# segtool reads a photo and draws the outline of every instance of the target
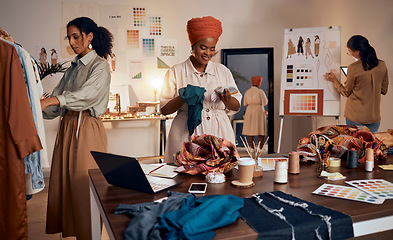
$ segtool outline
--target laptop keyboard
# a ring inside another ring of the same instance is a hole
[[[149,175],[145,175],[148,180],[151,187],[154,192],[158,192],[159,191],[173,186],[177,184],[177,183],[174,179],[170,179],[158,177],[151,176]]]
[[[172,185],[160,183],[151,182],[150,184],[154,192],[156,192],[169,187]]]

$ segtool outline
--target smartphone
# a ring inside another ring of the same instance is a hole
[[[190,186],[190,187],[188,191],[190,193],[204,193],[206,192],[207,184],[208,183],[192,183]]]

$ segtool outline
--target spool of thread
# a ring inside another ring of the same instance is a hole
[[[299,153],[295,152],[290,152],[288,156],[288,173],[293,174],[299,174],[300,170],[299,155]]]
[[[374,150],[371,148],[367,148],[365,151],[365,160],[368,161],[374,161]]]
[[[358,152],[356,150],[352,149],[348,151],[347,162],[347,168],[358,168]]]
[[[365,151],[365,171],[367,171],[371,172],[373,170],[374,164],[374,150],[370,148],[367,148]]]
[[[329,161],[328,172],[332,173],[339,172],[340,170],[341,163],[341,159],[340,158],[336,158],[332,157],[328,159],[330,160]]]
[[[287,159],[278,159],[275,164],[275,171],[274,182],[279,183],[287,183],[288,164],[288,163]]]

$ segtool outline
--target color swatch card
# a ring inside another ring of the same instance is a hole
[[[393,199],[393,185],[391,182],[381,179],[369,179],[367,180],[362,180],[346,181],[346,183],[366,192],[372,195],[382,199]]]
[[[353,187],[340,186],[340,185],[327,184],[325,183],[313,192],[313,194],[339,198],[358,201],[375,204],[382,204],[384,201],[384,199],[376,197],[372,195]]]
[[[291,104],[290,105],[290,111],[293,112],[316,112],[317,106],[317,94],[292,94],[290,97]]]
[[[141,26],[145,26],[146,9],[144,8],[133,8],[133,20],[134,26],[140,27]]]

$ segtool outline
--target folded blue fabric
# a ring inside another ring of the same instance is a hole
[[[239,210],[244,206],[244,199],[231,195],[211,195],[202,197],[199,199],[193,194],[188,194],[168,191],[168,198],[160,203],[156,202],[149,202],[131,205],[127,204],[120,204],[114,213],[117,214],[126,214],[132,218],[124,233],[124,239],[128,240],[132,239],[139,240],[182,239],[206,240],[214,238],[215,234],[212,230],[221,227],[231,224],[240,216]]]
[[[211,195],[202,197],[198,200],[190,198],[184,199],[181,207],[179,210],[168,212],[158,218],[158,223],[157,228],[160,229],[161,235],[164,239],[186,239],[203,240],[212,239],[216,234],[211,230],[231,224],[239,217],[239,211],[244,205],[244,199],[231,195]]]
[[[188,104],[188,115],[187,124],[190,137],[194,132],[195,128],[202,122],[201,113],[203,106],[205,88],[188,84],[187,86],[179,89],[179,94],[184,101]]]
[[[345,214],[295,197],[279,191],[269,192],[261,194],[256,194],[251,198],[244,199],[244,208],[240,209],[241,218],[245,220],[258,234],[258,239],[302,239],[306,240],[313,239],[346,239],[354,237],[352,221],[351,217]]]
[[[156,223],[159,216],[169,211],[173,211],[179,209],[182,205],[183,199],[190,199],[188,201],[196,201],[196,195],[168,191],[168,199],[161,202],[162,203],[154,202],[149,202],[137,204],[129,205],[131,204],[120,204],[116,209],[114,213],[117,214],[126,214],[132,218],[126,229],[124,233],[124,240],[159,240],[163,238],[161,238],[159,229],[155,228]]]

